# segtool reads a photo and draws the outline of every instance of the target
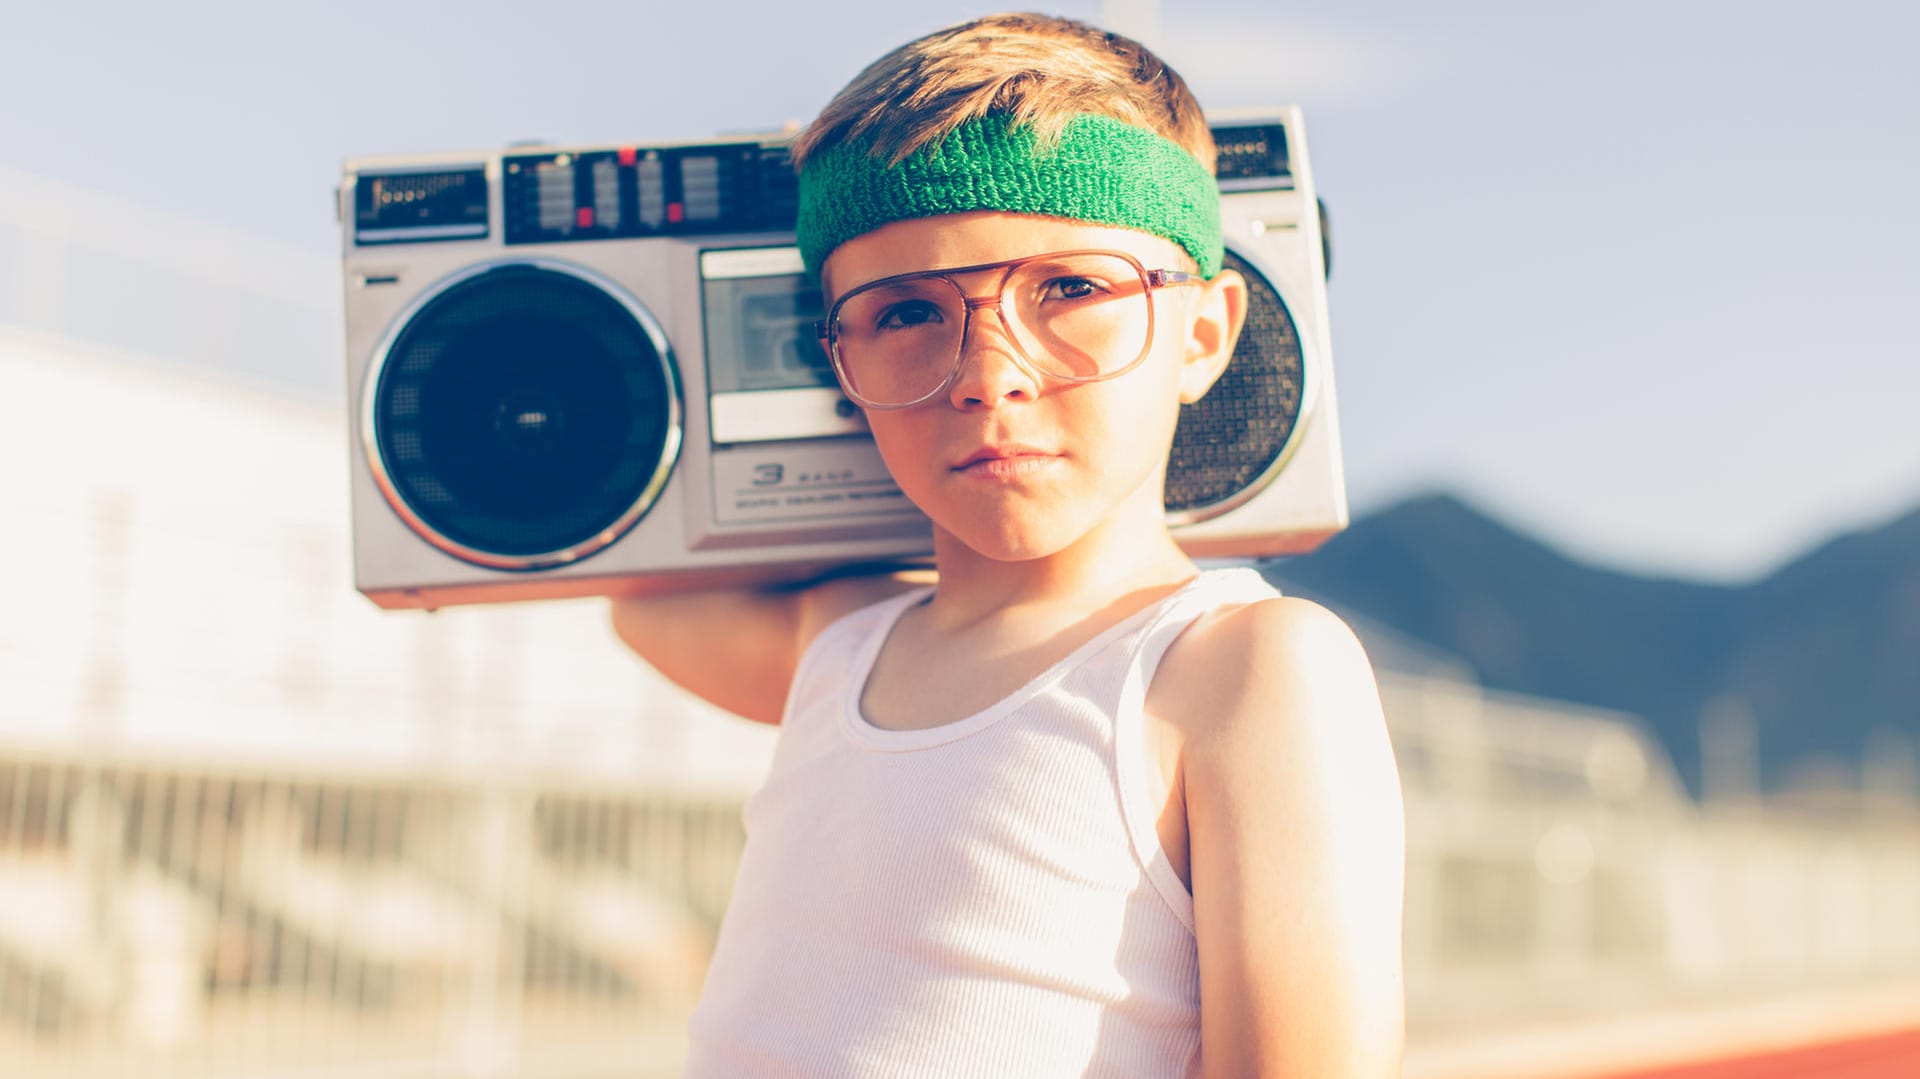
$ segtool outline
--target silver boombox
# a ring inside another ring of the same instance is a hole
[[[891,482],[857,409],[843,397],[810,326],[823,312],[791,241],[797,194],[784,134],[680,142],[367,159],[348,162],[341,190],[355,586],[383,607],[419,607],[795,578],[849,563],[917,560],[930,553],[930,525]],[[1347,524],[1326,316],[1326,243],[1297,108],[1213,117],[1228,264],[1246,276],[1252,293],[1247,325],[1228,371],[1202,401],[1184,407],[1169,464],[1166,504],[1176,538],[1194,556],[1263,556],[1308,550]]]

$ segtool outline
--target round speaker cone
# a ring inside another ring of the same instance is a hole
[[[575,560],[619,538],[606,532],[624,519],[630,527],[655,492],[676,444],[674,386],[657,341],[622,303],[580,277],[539,266],[509,264],[458,282],[425,304],[399,334],[381,366],[372,412],[378,453],[395,491],[422,523],[452,543],[491,556],[490,566],[522,557],[535,569],[542,556],[568,551]]]
[[[1249,263],[1229,249],[1223,265],[1244,275],[1249,289],[1248,315],[1231,362],[1206,396],[1182,408],[1170,455],[1165,497],[1166,510],[1198,521],[1233,506],[1250,487],[1264,480],[1286,452],[1298,424],[1303,397],[1304,361],[1295,322],[1277,289]]]

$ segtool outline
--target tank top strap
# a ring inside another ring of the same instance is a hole
[[[1180,635],[1202,616],[1223,606],[1247,603],[1279,596],[1279,591],[1256,570],[1250,567],[1233,567],[1205,571],[1183,590],[1170,598],[1159,613],[1143,631],[1137,644],[1134,664],[1141,673],[1143,686],[1150,682],[1166,652]]]
[[[864,685],[866,674],[885,639],[895,623],[908,608],[924,600],[934,591],[930,586],[912,589],[846,613],[822,629],[804,651],[794,673],[783,712],[782,730],[788,730],[820,703],[838,701],[851,672],[854,685]]]
[[[1276,597],[1280,594],[1258,571],[1246,566],[1208,571],[1170,598],[1133,641],[1114,713],[1114,767],[1121,809],[1138,864],[1171,910],[1190,932],[1194,930],[1193,899],[1162,847],[1158,835],[1158,822],[1168,787],[1156,770],[1151,772],[1144,709],[1148,688],[1159,664],[1176,639],[1200,617],[1223,606]]]

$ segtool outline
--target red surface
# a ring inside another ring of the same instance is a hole
[[[1593,1079],[1920,1079],[1920,1027],[1905,1031],[1744,1056],[1615,1073]]]

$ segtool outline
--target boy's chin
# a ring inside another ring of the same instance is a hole
[[[1071,546],[1077,536],[1061,534],[1061,530],[1052,529],[1035,532],[1015,532],[987,527],[969,529],[939,527],[945,544],[936,544],[936,553],[1011,564],[1029,562],[1058,554]]]
[[[1024,512],[974,516],[928,514],[934,521],[936,556],[976,558],[1002,563],[1024,563],[1079,551],[1091,555],[1113,556],[1116,550],[1130,551],[1166,529],[1161,492],[1162,482],[1157,480],[1143,488],[1139,498],[1104,507],[1104,514],[1094,504],[1066,497],[1050,501],[1047,507],[1026,506]]]
[[[1027,563],[1069,553],[1074,549],[1096,541],[1093,536],[1101,530],[1095,524],[1053,520],[1045,522],[1034,522],[1031,528],[1006,528],[1007,522],[980,522],[971,527],[956,523],[955,527],[935,526],[948,546],[935,545],[937,554],[945,550],[956,556],[1009,564]]]

